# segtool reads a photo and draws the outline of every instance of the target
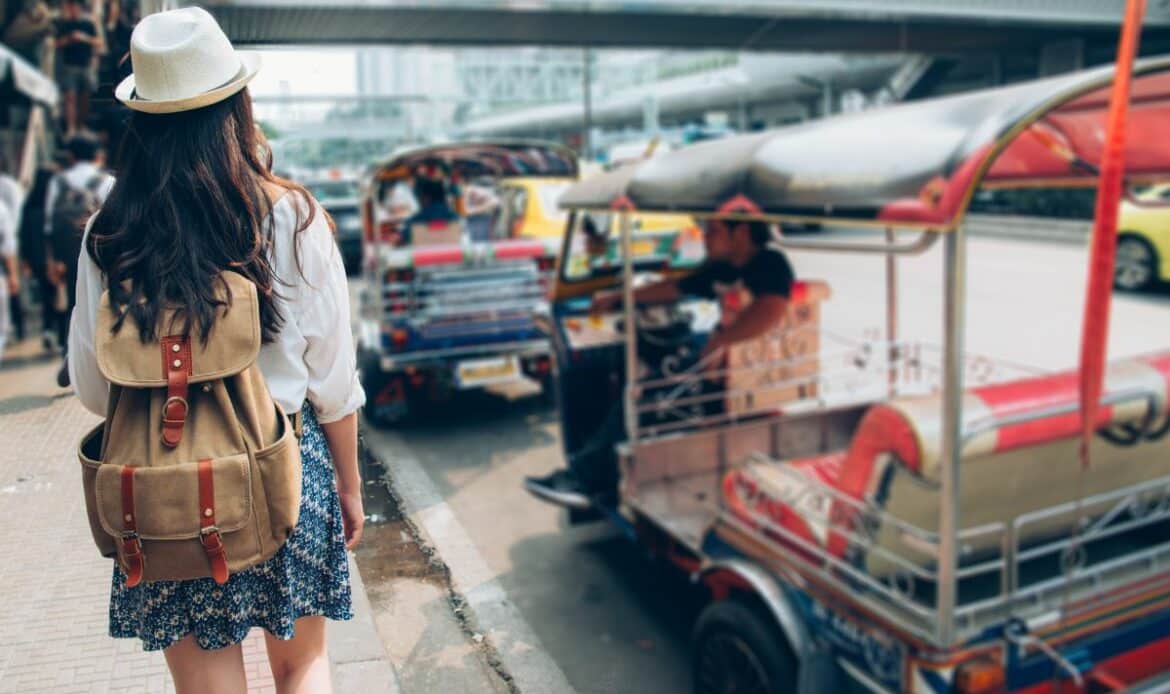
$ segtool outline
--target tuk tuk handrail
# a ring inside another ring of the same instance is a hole
[[[908,243],[886,242],[880,243],[815,241],[803,238],[799,239],[783,236],[771,241],[782,248],[794,250],[830,251],[905,256],[911,256],[920,254],[931,248],[944,234],[938,231],[927,230],[919,233],[916,239]]]
[[[991,416],[976,421],[969,427],[964,427],[961,444],[965,447],[975,437],[1004,426],[1023,424],[1042,419],[1079,411],[1080,403],[1066,403],[1004,416]],[[1109,393],[1102,397],[1099,403],[1103,406],[1119,404],[1145,398],[1148,402],[1152,413],[1158,394],[1147,388],[1132,388]]]
[[[932,558],[937,556],[939,533],[920,527],[866,501],[851,497],[840,490],[816,478],[807,478],[800,476],[786,466],[778,466],[778,472],[814,489],[814,493],[828,497],[837,502],[844,503],[860,513],[867,513],[881,517],[883,521],[891,524],[895,530],[915,537],[931,546],[923,552]],[[959,530],[959,539],[967,541],[979,537],[1003,532],[1007,526],[1004,522],[994,522]],[[962,568],[959,573],[960,579],[1004,568],[1005,558],[985,560]],[[877,545],[870,548],[883,554],[895,564],[911,564],[905,567],[913,573],[925,578],[934,578],[935,574]],[[872,539],[855,532],[844,526],[835,526],[832,531],[856,540],[867,541]],[[757,462],[776,462],[769,457],[756,455],[751,459]],[[825,524],[832,525],[831,519]]]
[[[721,400],[754,392],[776,391],[808,385],[830,385],[838,381],[872,373],[884,377],[881,382],[874,381],[872,387],[886,387],[884,378],[891,364],[876,361],[873,366],[839,367],[808,375],[796,375],[766,383],[699,394],[678,394],[660,401],[649,400],[639,397],[634,410],[639,414],[648,414]],[[721,369],[704,372],[692,370],[670,376],[637,382],[636,387],[639,396],[643,395],[646,389],[678,384],[677,390],[706,376],[717,377],[730,374],[747,374],[780,367],[792,368],[815,361],[824,361],[825,354],[817,355],[802,355],[795,358],[750,365],[733,369]],[[754,413],[772,411],[773,408],[756,408],[738,413],[724,413],[713,416],[687,418],[683,421],[641,425],[640,428],[656,435],[678,429],[705,425],[721,421],[730,421]],[[788,402],[783,406],[791,407],[804,403],[824,404],[825,398],[821,394]],[[832,356],[849,356],[850,351],[834,352]],[[913,383],[902,383],[908,387]]]

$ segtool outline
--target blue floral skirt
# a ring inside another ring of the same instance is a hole
[[[292,639],[295,619],[317,615],[341,621],[352,618],[351,592],[342,518],[329,450],[312,408],[306,405],[303,411],[303,433],[300,443],[303,469],[301,503],[297,525],[286,542],[273,557],[263,563],[230,576],[227,584],[217,585],[212,578],[144,583],[132,588],[125,587],[125,575],[115,562],[109,611],[110,635],[116,638],[140,638],[146,651],[163,650],[192,633],[201,649],[219,649],[242,641],[252,627],[261,627],[279,639]]]

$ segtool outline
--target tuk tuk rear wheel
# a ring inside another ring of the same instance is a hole
[[[696,694],[777,694],[795,692],[797,683],[797,666],[791,648],[770,616],[761,612],[764,608],[733,598],[710,604],[701,614],[695,626],[692,644],[693,690]]]
[[[363,359],[359,369],[361,382],[367,396],[367,401],[363,409],[366,420],[376,428],[382,429],[391,428],[404,423],[413,415],[414,408],[410,394],[401,375],[382,371],[378,365],[376,356],[368,356]],[[399,397],[387,402],[383,392],[396,381]]]

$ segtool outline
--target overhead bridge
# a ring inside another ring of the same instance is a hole
[[[997,52],[1069,39],[1095,43],[1115,41],[1124,0],[735,0],[442,0],[198,0],[143,0],[149,5],[170,7],[199,3],[214,13],[231,38],[240,45],[335,44],[521,45],[670,48],[715,48],[749,50],[863,52],[891,51],[942,54]],[[1144,41],[1164,46],[1170,37],[1170,0],[1149,0]]]

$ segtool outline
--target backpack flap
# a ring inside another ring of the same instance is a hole
[[[95,490],[97,512],[102,529],[113,537],[121,537],[127,530],[127,515],[132,513],[135,533],[144,540],[178,540],[200,538],[205,511],[200,504],[199,462],[178,465],[131,468],[133,477],[129,500],[123,493],[123,465],[105,464],[98,468]],[[250,522],[253,507],[251,474],[248,453],[211,460],[215,524],[220,533],[226,534],[238,531]]]
[[[117,385],[135,388],[167,388],[169,374],[177,370],[186,374],[185,383],[197,383],[214,380],[241,373],[255,362],[262,344],[256,285],[235,272],[223,272],[222,276],[226,283],[229,296],[225,295],[224,286],[217,286],[216,295],[230,301],[230,305],[222,308],[213,325],[209,338],[205,343],[196,336],[188,340],[163,334],[159,341],[143,343],[133,325],[124,325],[116,334],[112,331],[117,317],[110,306],[108,292],[103,293],[98,307],[95,341],[98,368],[106,380]],[[160,333],[169,325],[173,310],[165,310],[160,321]]]

